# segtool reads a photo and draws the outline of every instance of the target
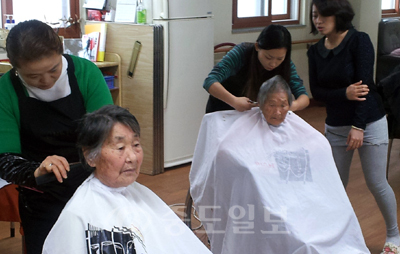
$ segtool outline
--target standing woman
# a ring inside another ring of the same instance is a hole
[[[291,36],[288,30],[284,27],[280,25],[270,25],[263,29],[255,43],[242,43],[236,46],[214,67],[205,80],[203,86],[210,94],[206,109],[206,113],[223,110],[235,109],[239,111],[244,111],[258,105],[253,101],[257,101],[257,94],[262,83],[276,75],[281,75],[289,85],[296,100],[294,100],[290,110],[294,111],[303,109],[309,105],[309,99],[302,81],[296,72],[296,68],[291,59]]]
[[[77,122],[86,112],[93,111],[107,104],[112,104],[111,95],[100,70],[90,61],[73,56],[63,55],[63,46],[59,37],[49,25],[36,20],[30,20],[18,24],[10,32],[7,38],[7,55],[13,68],[0,78],[0,177],[8,181],[19,185],[19,210],[25,237],[26,248],[28,254],[34,254],[41,253],[45,238],[58,217],[65,204],[77,188],[89,174],[82,170],[82,174],[70,172],[69,164],[80,161],[75,143],[77,138],[76,132]],[[38,177],[52,172],[56,175],[58,181],[50,190],[36,184]]]
[[[326,103],[327,115],[325,129],[325,134],[331,145],[335,162],[344,186],[348,184],[349,172],[354,150],[358,149],[364,174],[368,188],[372,192],[386,222],[387,234],[385,247],[391,243],[398,247],[400,243],[399,232],[397,222],[397,207],[394,192],[386,180],[386,167],[388,138],[388,131],[383,104],[381,99],[377,92],[373,79],[374,63],[374,50],[370,38],[366,33],[355,30],[351,22],[354,16],[354,12],[348,0],[312,0],[310,18],[312,22],[312,33],[317,34],[318,32],[324,36],[321,40],[310,48],[308,52],[309,62],[309,75],[311,92],[314,98]]]

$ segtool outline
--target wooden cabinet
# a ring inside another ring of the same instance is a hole
[[[105,61],[101,62],[95,62],[95,63],[102,72],[106,75],[113,75],[114,77],[114,88],[111,88],[110,91],[115,105],[121,106],[122,105],[121,100],[122,96],[121,95],[122,91],[121,80],[122,75],[121,74],[121,58],[118,54],[114,53],[110,53],[106,52],[105,55]]]
[[[162,34],[162,26],[116,23],[108,23],[107,32],[106,52],[113,52],[121,56],[121,83],[122,92],[121,103],[122,107],[127,108],[137,119],[141,128],[141,142],[144,153],[144,157],[140,172],[145,174],[154,175],[164,172],[164,147],[163,98],[164,94],[163,85],[163,43],[156,40],[156,34]],[[142,46],[138,58],[132,79],[127,75],[130,64],[135,41],[140,41]]]

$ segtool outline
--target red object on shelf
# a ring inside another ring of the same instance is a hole
[[[106,14],[110,11],[102,10],[88,9],[87,12],[87,20],[96,21],[105,21],[105,18]]]
[[[94,10],[88,9],[87,12],[87,20],[102,21],[102,14],[100,10]]]

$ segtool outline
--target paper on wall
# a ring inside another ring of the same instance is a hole
[[[116,10],[115,17],[115,22],[135,22],[136,16],[136,1],[134,0],[117,0]]]

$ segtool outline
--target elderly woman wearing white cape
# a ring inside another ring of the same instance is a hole
[[[143,157],[143,152],[140,142],[140,132],[139,125],[135,118],[128,110],[112,105],[108,105],[84,117],[80,125],[78,140],[78,145],[82,164],[90,166],[94,171],[90,177],[80,186],[65,207],[57,221],[47,237],[43,249],[43,253],[59,254],[63,253],[74,254],[84,254],[88,253],[105,254],[129,253],[144,254],[185,254],[189,253],[204,254],[211,254],[208,249],[175,214],[167,205],[150,190],[135,181],[139,173]]]
[[[191,195],[211,243],[211,250],[214,254],[259,253],[312,254],[316,253],[351,254],[370,253],[365,244],[359,224],[339,177],[329,144],[324,136],[292,112],[287,112],[292,101],[290,90],[286,82],[278,75],[263,84],[259,91],[258,102],[260,107],[245,112],[223,111],[205,115],[200,130],[190,174]]]

